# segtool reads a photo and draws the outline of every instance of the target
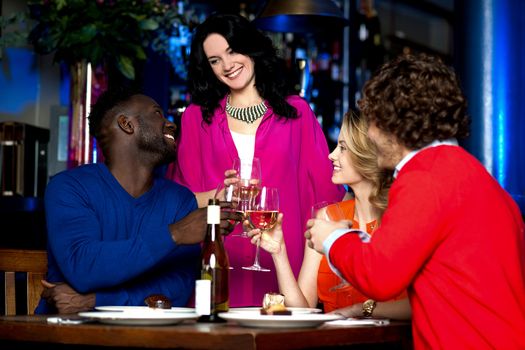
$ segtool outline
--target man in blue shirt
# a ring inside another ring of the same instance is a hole
[[[84,165],[55,175],[46,188],[45,203],[48,232],[48,280],[42,282],[45,288],[36,313],[74,313],[104,305],[144,305],[144,299],[153,294],[161,294],[169,298],[173,306],[185,306],[192,293],[199,264],[200,249],[198,244],[204,237],[206,229],[206,208],[198,209],[193,193],[184,187],[154,174],[156,168],[173,160],[176,148],[175,136],[176,126],[165,118],[161,108],[153,99],[141,94],[121,90],[106,92],[100,96],[89,116],[90,132],[96,138],[105,158],[104,163]],[[229,219],[239,219],[229,212],[223,212],[221,225],[227,231],[232,229]]]

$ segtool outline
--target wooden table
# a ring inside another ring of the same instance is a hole
[[[181,324],[169,326],[134,326],[110,325],[95,323],[76,325],[65,325],[47,324],[45,316],[0,316],[0,347],[4,349],[35,347],[47,348],[52,344],[52,349],[67,349],[74,348],[87,349],[107,347],[125,347],[166,349],[167,348],[190,349],[236,349],[291,349],[348,347],[353,346],[360,349],[410,349],[412,345],[410,323],[394,322],[386,326],[372,326],[350,327],[325,325],[315,328],[295,329],[291,328],[277,329],[247,328],[237,326],[235,323],[215,324],[196,323],[195,321],[186,321]]]

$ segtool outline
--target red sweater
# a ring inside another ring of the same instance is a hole
[[[517,205],[475,158],[458,146],[439,146],[422,150],[402,168],[390,191],[388,208],[382,219],[382,223],[369,244],[362,244],[357,235],[347,234],[336,240],[329,251],[330,260],[350,283],[375,300],[388,300],[407,288],[413,314],[413,330],[414,344],[417,349],[525,349],[525,251],[524,224]]]

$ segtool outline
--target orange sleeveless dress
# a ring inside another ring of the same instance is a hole
[[[330,312],[336,309],[348,306],[357,303],[361,303],[370,298],[362,294],[353,287],[349,285],[335,290],[330,290],[331,288],[340,284],[342,280],[330,269],[326,256],[323,256],[319,267],[317,281],[317,290],[319,302],[323,304],[325,312]],[[352,228],[359,228],[359,223],[354,219],[355,201],[352,199],[338,203],[346,218],[353,221]],[[366,224],[367,232],[372,235],[376,225],[376,220]],[[394,300],[406,298],[406,292],[404,292]]]

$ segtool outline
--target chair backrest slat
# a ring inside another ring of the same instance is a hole
[[[37,272],[36,273],[32,272],[27,272],[27,306],[28,314],[33,314],[40,300],[41,294],[43,290],[43,287],[41,283],[41,280],[45,279],[45,273]]]
[[[16,315],[16,302],[15,279],[15,272],[5,272],[5,315]]]

